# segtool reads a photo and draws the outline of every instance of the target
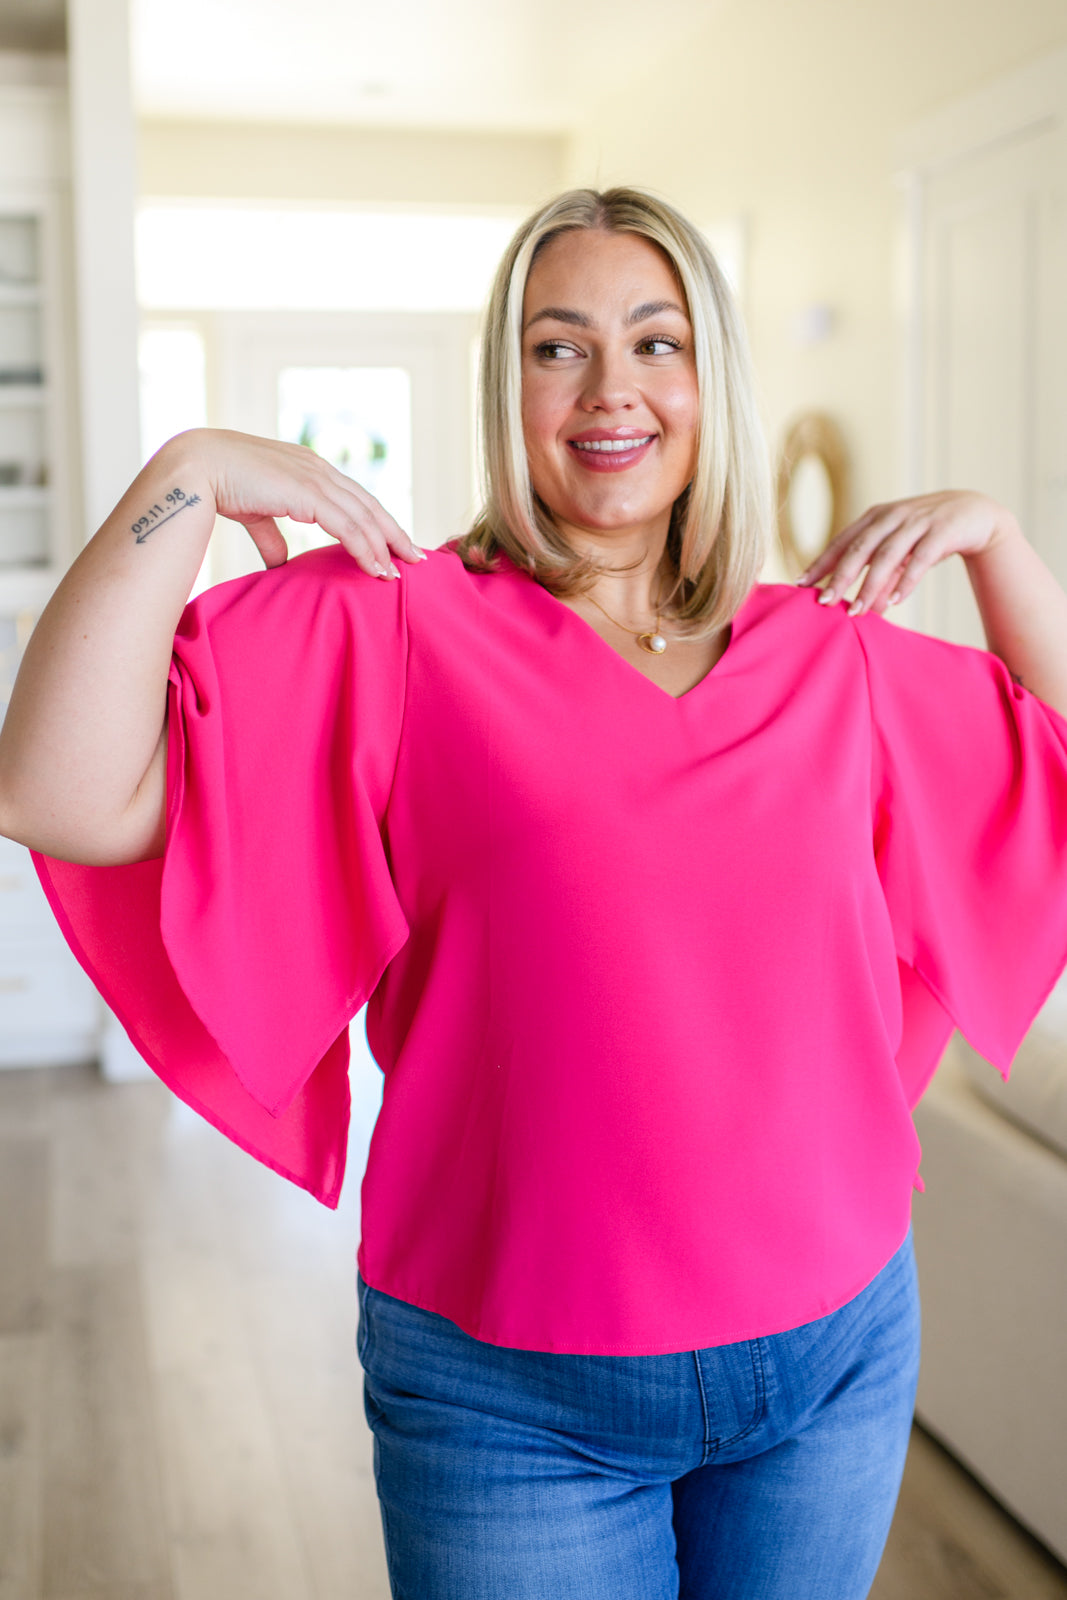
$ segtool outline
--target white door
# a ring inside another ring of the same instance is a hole
[[[921,482],[924,487],[974,487],[995,496],[1017,513],[1026,535],[1061,582],[1067,585],[1067,70],[1042,115],[1020,97],[1017,127],[984,128],[977,114],[968,131],[969,146],[933,164],[921,179],[918,314],[922,349],[917,400],[922,451]],[[924,624],[933,633],[982,647],[985,637],[962,561],[944,563],[927,576]]]
[[[472,370],[477,318],[466,314],[277,312],[220,313],[214,323],[215,412],[222,426],[308,444],[371,490],[421,546],[433,547],[467,528],[474,510]],[[220,523],[212,557],[213,582],[258,568],[259,558],[243,530]],[[316,530],[289,523],[283,529],[294,551],[329,540]]]

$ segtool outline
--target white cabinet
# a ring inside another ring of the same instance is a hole
[[[0,564],[7,568],[48,566],[52,547],[50,492],[53,437],[48,415],[50,396],[46,381],[45,340],[46,300],[42,275],[42,254],[47,225],[44,204],[8,196],[0,198]]]
[[[0,84],[0,719],[4,713],[21,652],[46,599],[75,552],[69,445],[71,292],[65,91],[57,85]],[[102,1008],[94,989],[66,945],[38,881],[27,849],[0,837],[0,1068],[89,1059],[97,1053]]]
[[[94,988],[75,961],[58,928],[36,874],[28,850],[0,836],[0,1068],[88,1060],[97,1055],[101,1007]]]
[[[72,338],[72,275],[70,265],[70,195],[66,156],[67,125],[65,92],[57,86],[0,84],[0,611],[8,614],[40,606],[77,551],[71,465],[72,388],[69,355]]]
[[[87,1061],[98,1055],[102,1005],[90,981],[75,960],[60,931],[34,869],[28,849],[0,835],[0,1068]],[[22,650],[36,617],[34,611],[5,612],[0,608],[0,720],[4,714]]]

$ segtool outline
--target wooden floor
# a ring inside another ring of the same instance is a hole
[[[152,1082],[108,1087],[89,1068],[0,1073],[0,1600],[386,1600],[388,1591],[354,1343],[358,1181],[350,1181],[340,1212],[329,1213],[237,1151]],[[1067,1573],[930,1440],[916,1429],[895,1525],[873,1595],[885,1600],[1067,1600]],[[356,1063],[362,1103],[353,1128],[352,1170],[358,1173],[375,1108],[373,1069]]]

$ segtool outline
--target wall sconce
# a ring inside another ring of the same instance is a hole
[[[794,343],[801,347],[811,347],[827,342],[835,332],[837,327],[837,313],[833,307],[824,303],[813,303],[799,310],[792,319],[791,328]]]

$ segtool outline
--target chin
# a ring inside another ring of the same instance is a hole
[[[624,532],[656,522],[669,513],[671,501],[665,506],[590,507],[574,506],[554,510],[554,515],[574,527],[600,533]]]
[[[623,531],[640,526],[652,524],[669,515],[677,497],[684,490],[684,483],[675,493],[658,491],[651,493],[625,492],[621,484],[599,494],[558,495],[550,507],[554,516],[575,526],[601,532]]]

